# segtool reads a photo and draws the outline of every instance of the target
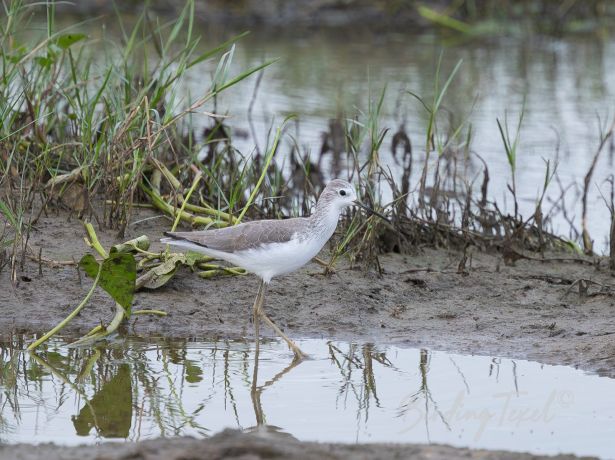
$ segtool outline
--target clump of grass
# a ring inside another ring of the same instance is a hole
[[[594,155],[590,166],[584,178],[584,183],[582,199],[582,240],[585,253],[589,255],[593,255],[593,242],[590,236],[588,228],[587,209],[587,203],[589,188],[591,184],[592,177],[599,158],[607,143],[612,136],[615,130],[615,117],[609,127],[605,129],[601,129],[599,145]]]
[[[188,2],[175,21],[153,25],[144,11],[129,28],[118,15],[122,36],[122,45],[111,42],[102,47],[92,38],[78,31],[86,24],[79,24],[56,31],[54,2],[46,5],[47,26],[45,35],[35,42],[20,42],[21,32],[29,26],[29,16],[32,10],[41,8],[40,4],[28,5],[14,0],[5,5],[7,21],[0,25],[0,169],[0,199],[3,204],[2,213],[15,237],[11,240],[25,253],[28,229],[50,203],[69,208],[81,216],[89,216],[101,226],[117,228],[120,235],[129,220],[133,202],[140,197],[140,185],[153,171],[152,162],[158,158],[167,161],[168,154],[195,156],[191,150],[192,126],[184,120],[212,103],[217,96],[271,63],[267,62],[232,76],[230,68],[234,53],[234,43],[246,34],[242,34],[204,52],[200,52],[200,38],[193,33],[194,1]],[[183,100],[183,84],[188,73],[204,61],[216,59],[219,63],[210,83],[205,85],[200,97],[187,104]],[[155,59],[149,58],[152,45],[157,55]],[[100,207],[100,196],[106,197]]]

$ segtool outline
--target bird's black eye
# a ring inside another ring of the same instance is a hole
[[[346,194],[347,194],[345,190],[340,190],[339,193],[341,196],[346,196]]]

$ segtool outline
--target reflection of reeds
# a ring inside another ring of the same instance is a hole
[[[429,382],[428,378],[431,356],[429,351],[425,349],[420,350],[419,370],[421,378],[421,382],[419,388],[409,396],[405,400],[398,409],[398,417],[405,416],[419,400],[423,399],[424,409],[423,414],[427,439],[430,440],[430,432],[429,427],[431,406],[435,413],[448,430],[452,430],[444,415],[439,408],[438,405],[429,388]]]
[[[58,341],[51,341],[43,345],[37,354],[19,352],[23,347],[23,337],[0,345],[0,356],[3,370],[0,382],[6,394],[12,396],[5,401],[6,407],[12,407],[12,416],[0,418],[0,432],[9,432],[20,424],[20,404],[29,398],[36,405],[42,404],[57,413],[72,396],[82,408],[72,419],[78,435],[89,435],[93,428],[97,437],[125,437],[132,440],[142,439],[145,419],[161,436],[174,436],[193,431],[207,437],[212,432],[203,421],[210,401],[219,395],[233,414],[238,428],[242,428],[241,419],[247,415],[241,413],[237,403],[236,394],[238,390],[235,376],[239,376],[241,387],[250,390],[257,425],[264,425],[266,421],[260,395],[300,363],[294,361],[264,383],[258,384],[258,356],[247,349],[244,342],[213,342],[203,351],[190,349],[190,343],[184,340],[161,341],[152,346],[131,339],[126,342],[103,344],[91,349],[58,347]],[[190,410],[185,405],[185,391],[188,385],[196,384],[204,391],[199,400],[193,401]],[[55,376],[53,381],[44,380],[45,375]],[[56,382],[60,382],[58,388],[50,391]]]
[[[587,203],[589,188],[591,184],[592,177],[599,158],[607,143],[612,136],[615,130],[615,117],[609,127],[605,129],[601,126],[600,140],[599,145],[593,157],[592,161],[584,179],[584,186],[582,198],[582,239],[585,253],[589,255],[593,255],[593,242],[590,236],[588,228],[587,211]],[[613,241],[611,239],[611,245],[613,245]]]
[[[385,352],[378,351],[373,344],[364,344],[360,346],[356,344],[349,344],[347,351],[343,351],[332,342],[328,342],[330,360],[339,369],[341,381],[338,393],[337,403],[343,402],[345,407],[348,401],[348,396],[352,394],[357,406],[357,421],[362,419],[367,422],[369,415],[370,403],[372,398],[376,407],[382,407],[377,391],[377,385],[374,368],[374,363],[387,367],[393,366],[387,357]],[[354,370],[362,372],[360,380],[354,378]]]

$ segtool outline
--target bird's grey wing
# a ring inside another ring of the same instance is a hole
[[[307,219],[301,218],[294,218],[283,220],[265,220],[249,222],[234,226],[218,229],[189,232],[165,232],[165,235],[175,239],[187,241],[206,248],[230,253],[254,248],[269,243],[280,243],[290,241],[295,234],[306,224]]]

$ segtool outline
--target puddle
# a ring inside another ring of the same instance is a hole
[[[26,342],[22,336],[0,345],[0,443],[52,442],[63,444],[97,443],[106,440],[136,440],[175,435],[209,436],[227,427],[250,430],[260,426],[304,440],[342,442],[442,443],[461,446],[552,454],[561,453],[615,457],[615,379],[589,375],[569,367],[482,356],[467,356],[427,350],[316,340],[299,340],[299,345],[314,358],[293,366],[287,347],[276,341],[261,343],[256,373],[252,342],[155,340],[128,339],[92,349],[69,349],[56,340],[36,355],[20,352]]]

